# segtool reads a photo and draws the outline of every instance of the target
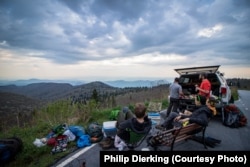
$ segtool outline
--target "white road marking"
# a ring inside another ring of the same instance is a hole
[[[87,151],[96,145],[97,144],[93,144],[90,146],[86,147],[77,153],[73,155],[58,165],[56,166],[59,167],[63,167],[72,161],[77,158],[85,152]]]

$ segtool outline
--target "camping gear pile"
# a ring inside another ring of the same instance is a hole
[[[50,131],[46,137],[40,139],[36,138],[33,144],[39,147],[47,145],[52,147],[51,154],[54,154],[60,152],[66,151],[69,142],[76,141],[77,148],[82,148],[88,146],[89,146],[93,143],[101,141],[103,137],[102,129],[101,125],[95,122],[89,124],[86,130],[86,133],[84,127],[75,125],[68,126],[67,124],[61,124],[55,127]]]

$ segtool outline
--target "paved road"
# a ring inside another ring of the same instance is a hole
[[[208,127],[206,131],[206,135],[221,140],[221,144],[220,144],[213,148],[209,147],[205,150],[202,144],[200,144],[192,140],[188,140],[187,142],[183,142],[175,146],[174,150],[179,151],[177,150],[209,151],[244,151],[242,150],[250,151],[250,123],[247,126],[239,128],[230,128],[223,125],[220,117],[216,117],[210,122]],[[84,148],[75,152],[64,159],[58,162],[55,166],[62,167],[79,167],[82,162],[85,158],[86,161],[86,166],[91,167],[96,167],[100,166],[99,161],[100,156],[99,153],[102,149],[98,144],[94,144],[89,147]],[[242,111],[246,116],[249,122],[250,122],[250,110],[249,112],[250,105],[249,101],[250,97],[250,91],[239,90],[240,99],[234,102]],[[138,149],[142,148],[147,147],[146,141],[145,143],[144,141]],[[162,149],[168,149],[167,147]],[[110,149],[111,151],[116,149]]]

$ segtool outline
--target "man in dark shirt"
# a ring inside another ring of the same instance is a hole
[[[157,126],[156,128],[164,128],[169,129],[173,128],[174,125],[179,124],[179,125],[185,123],[185,122],[192,123],[196,123],[202,126],[207,126],[210,118],[212,117],[212,113],[211,111],[206,104],[206,97],[198,95],[197,95],[195,100],[196,106],[195,110],[193,112],[181,113],[177,113],[173,112],[168,116],[170,117],[166,117],[165,122],[164,120],[163,124]]]

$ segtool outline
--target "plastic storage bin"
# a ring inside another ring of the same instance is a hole
[[[105,121],[107,122],[103,122],[103,128],[104,136],[107,137],[114,137],[116,134],[117,133],[116,124],[117,121]]]

